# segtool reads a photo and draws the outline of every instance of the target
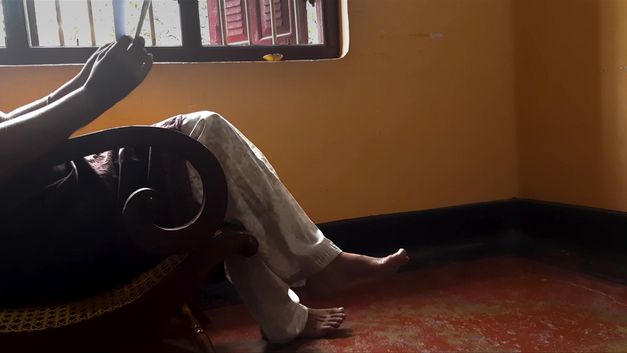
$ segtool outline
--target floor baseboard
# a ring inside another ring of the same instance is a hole
[[[627,249],[627,213],[601,209],[525,199],[511,199],[419,211],[367,217],[319,224],[320,229],[343,249],[356,252],[384,253],[399,247],[408,247],[485,242],[514,243],[523,237],[559,242],[565,245],[582,246],[605,251],[624,253]]]

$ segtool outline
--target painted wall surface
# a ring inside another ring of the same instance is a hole
[[[518,111],[519,167],[520,193],[522,197],[617,210],[627,211],[627,77],[627,0],[516,0],[513,7],[516,50],[516,71]]]
[[[349,3],[351,47],[347,57],[336,61],[247,64],[179,64],[157,65],[141,87],[84,131],[123,125],[152,123],[174,114],[206,109],[220,112],[234,123],[265,152],[290,190],[313,219],[318,222],[509,198],[517,194],[515,84],[512,32],[512,0],[356,0]],[[0,68],[0,107],[7,110],[47,92],[77,72],[77,66]]]

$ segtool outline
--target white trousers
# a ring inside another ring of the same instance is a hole
[[[290,298],[289,286],[302,281],[327,266],[341,251],[337,246],[327,239],[305,213],[277,176],[275,171],[261,151],[230,123],[218,114],[206,111],[183,115],[182,132],[198,140],[214,154],[223,168],[228,188],[228,201],[226,221],[243,225],[259,242],[259,251],[255,256],[248,258],[233,256],[226,259],[225,266],[227,276],[237,290],[242,300],[260,326],[269,341],[277,343],[291,341],[305,329],[308,313],[307,307]],[[192,171],[192,185],[194,190],[200,190],[198,180]]]

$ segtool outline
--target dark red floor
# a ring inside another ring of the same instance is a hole
[[[336,336],[318,340],[300,340],[284,346],[269,346],[262,340],[257,326],[251,319],[242,305],[234,305],[210,310],[211,324],[207,329],[218,351],[231,352],[261,352],[265,351],[298,352],[414,352],[418,351],[507,352],[627,352],[627,286],[602,280],[572,271],[555,268],[533,260],[511,256],[502,256],[445,265],[441,267],[417,270],[399,274],[383,282],[353,291],[335,300],[323,302],[302,301],[308,306],[318,307],[343,305],[347,308],[348,316],[342,330]]]

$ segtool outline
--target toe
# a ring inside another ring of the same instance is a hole
[[[341,324],[341,322],[331,321],[327,321],[329,322],[325,322],[322,326],[324,328],[328,328],[337,329]]]
[[[410,258],[409,257],[405,249],[401,248],[392,256],[400,263],[405,263],[409,261]]]
[[[332,317],[327,320],[328,323],[333,323],[331,324],[337,325],[339,326],[344,320],[344,318],[342,317]]]

